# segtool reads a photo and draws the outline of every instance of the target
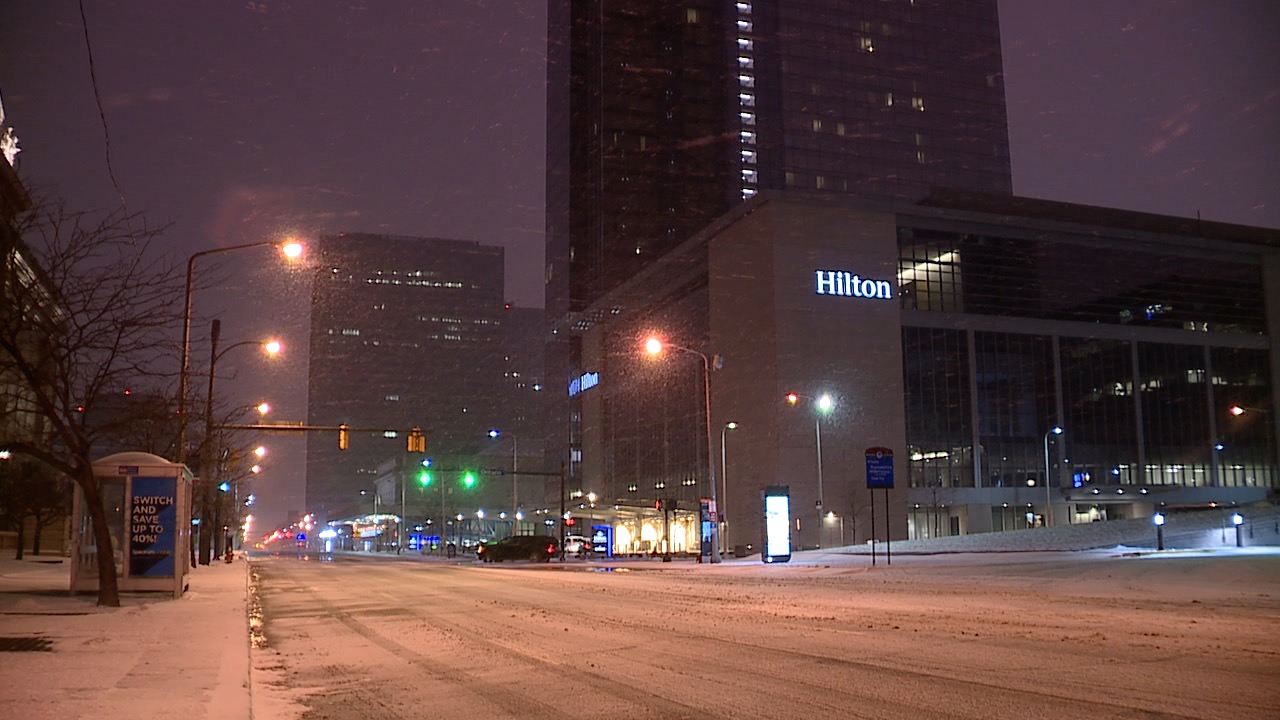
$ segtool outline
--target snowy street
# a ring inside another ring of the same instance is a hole
[[[869,557],[802,552],[791,565],[765,566],[755,558],[715,566],[651,561],[485,565],[388,557],[261,557],[252,564],[265,615],[265,646],[253,650],[255,703],[290,701],[306,707],[304,717],[669,718],[1017,718],[1140,717],[1247,718],[1280,717],[1280,558],[1274,548],[1153,554],[1115,549],[1084,552],[898,556],[871,569]]]

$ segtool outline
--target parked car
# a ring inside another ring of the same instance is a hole
[[[547,562],[558,553],[558,542],[554,537],[545,535],[521,535],[508,537],[495,542],[478,545],[476,549],[477,557],[484,562],[500,562],[504,560],[518,560],[525,559],[538,562]]]
[[[591,551],[591,545],[590,541],[587,537],[579,535],[570,535],[565,537],[564,548],[565,554],[571,556],[585,556]]]

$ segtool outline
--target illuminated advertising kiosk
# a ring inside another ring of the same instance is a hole
[[[787,563],[791,558],[790,525],[790,499],[789,486],[771,486],[766,488],[763,497],[764,546],[761,556],[764,563]]]
[[[71,592],[97,592],[99,583],[97,553],[111,552],[120,591],[169,591],[177,599],[185,590],[191,536],[191,498],[192,476],[187,467],[145,452],[124,452],[95,461],[93,467],[103,500],[111,541],[110,549],[97,548],[89,513],[79,487],[74,494],[71,578]]]

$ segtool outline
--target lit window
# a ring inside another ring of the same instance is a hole
[[[916,159],[919,164],[925,164],[926,160],[924,151],[918,150],[916,154]]]
[[[756,152],[752,150],[741,150],[741,156],[742,160],[746,163],[756,163]]]
[[[826,178],[823,176],[817,176],[815,183],[816,189],[821,190],[826,189]]]
[[[699,21],[699,14],[697,9],[693,8],[688,8],[686,11],[686,22],[689,24],[697,24]]]
[[[400,401],[400,396],[397,394],[389,394],[385,396],[385,401],[396,402]]]
[[[347,336],[360,336],[360,330],[353,328],[344,328],[341,332],[342,335]]]
[[[752,75],[742,74],[738,76],[738,78],[740,85],[747,88],[751,88],[754,87],[754,78]]]
[[[752,27],[752,23],[748,20],[737,20],[736,23],[737,27],[740,32],[751,32],[753,28]]]
[[[745,111],[738,114],[744,125],[755,125],[755,117],[754,113],[746,112]]]
[[[923,98],[915,95],[912,99],[912,108],[922,112],[925,110],[925,104]]]
[[[822,119],[816,118],[812,120],[812,129],[814,132],[818,132],[822,130]]]
[[[754,68],[754,64],[752,58],[748,57],[740,56],[738,58],[738,64],[740,68],[749,69]]]
[[[785,173],[785,184],[788,186],[794,186],[796,182],[796,178],[794,172],[789,171]]]
[[[736,9],[740,12],[745,13],[749,13],[752,11],[752,7],[751,3],[745,2],[736,2]]]
[[[887,92],[885,95],[885,106],[893,106],[893,96],[892,92]]]
[[[868,37],[861,37],[859,40],[859,48],[864,52],[870,53],[875,51],[872,39]]]
[[[741,105],[743,106],[752,107],[755,105],[755,95],[748,93],[739,93],[738,97]]]
[[[836,131],[838,136],[844,136],[846,133],[846,129],[845,124],[841,122],[842,123],[837,123]]]
[[[753,48],[753,44],[752,40],[745,38],[737,38],[737,46],[742,50],[750,50]]]

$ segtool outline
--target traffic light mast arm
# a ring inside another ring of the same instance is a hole
[[[350,433],[394,433],[407,435],[407,452],[426,453],[426,436],[421,427],[415,426],[407,430],[395,428],[358,428],[343,424],[334,426],[318,425],[308,425],[302,422],[285,421],[274,423],[244,424],[224,424],[211,426],[221,430],[246,430],[260,432],[337,432],[339,436],[339,447],[343,450],[347,449]]]

